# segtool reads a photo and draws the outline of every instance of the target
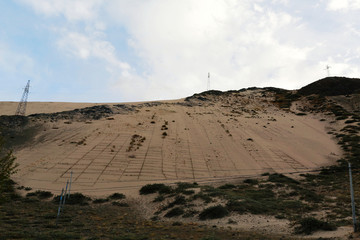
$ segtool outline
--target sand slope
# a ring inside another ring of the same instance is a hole
[[[61,120],[43,123],[43,128],[31,143],[15,152],[20,170],[14,179],[22,185],[34,188],[59,192],[73,172],[72,191],[80,191],[86,194],[100,196],[115,192],[136,192],[139,186],[152,182],[166,182],[171,183],[181,181],[209,182],[229,179],[255,177],[267,172],[290,173],[311,171],[332,163],[341,156],[341,151],[326,130],[327,122],[319,121],[319,117],[309,116],[297,116],[292,113],[283,111],[271,104],[271,96],[265,96],[260,90],[238,93],[225,97],[214,97],[214,101],[187,102],[183,100],[175,101],[152,106],[142,105],[136,106],[136,110],[125,114],[117,114],[111,117],[98,120],[71,121]],[[46,106],[50,107],[56,103],[32,103],[32,111],[46,112]],[[0,112],[9,108],[9,104],[0,103]],[[70,110],[71,104],[63,104],[63,110]],[[81,107],[78,103],[73,108]],[[57,109],[62,109],[59,103]]]

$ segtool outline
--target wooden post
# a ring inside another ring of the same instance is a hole
[[[349,170],[350,186],[351,200],[352,212],[353,224],[354,232],[358,231],[357,230],[356,225],[356,218],[355,209],[354,194],[352,180],[352,174],[351,167],[351,163],[347,164],[349,165]]]

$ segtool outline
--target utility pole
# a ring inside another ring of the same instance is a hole
[[[24,116],[26,111],[27,101],[30,85],[30,81],[29,79],[25,88],[20,102],[19,103],[19,104],[15,113],[15,115],[19,115]]]
[[[330,70],[329,69],[331,68],[328,64],[324,70],[328,71],[327,72],[327,76],[330,77]]]
[[[207,87],[207,91],[211,90],[210,89],[210,73],[208,73],[208,78]]]
[[[354,193],[353,189],[352,178],[351,163],[348,163],[349,169],[350,186],[351,201],[352,211],[353,224],[354,232],[356,232],[357,231],[356,224],[355,206],[354,197]]]

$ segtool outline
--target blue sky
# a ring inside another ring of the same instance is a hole
[[[211,89],[230,90],[254,86],[271,86],[289,89],[296,89],[326,76],[325,66],[330,65],[330,73],[335,76],[360,77],[360,0],[177,0],[9,0],[0,2],[1,15],[0,42],[0,101],[19,101],[27,80],[31,80],[29,101],[106,102],[122,102],[181,98],[206,90],[208,71],[211,75]]]

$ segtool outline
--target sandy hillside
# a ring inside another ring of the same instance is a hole
[[[78,108],[83,108],[102,104],[94,103],[79,103],[59,102],[28,102],[27,105],[26,111],[26,115],[34,114],[39,113],[52,113],[56,112],[72,110]],[[15,114],[17,108],[19,103],[17,102],[0,102],[0,115],[11,115]]]
[[[212,96],[206,99],[191,99],[167,102],[119,106],[127,110],[98,119],[67,119],[37,116],[32,119],[33,124],[39,126],[39,130],[31,142],[16,150],[17,161],[20,165],[19,170],[14,179],[21,185],[28,186],[34,189],[49,190],[58,194],[73,172],[72,191],[79,191],[94,196],[102,196],[114,192],[135,193],[139,186],[153,182],[162,182],[195,181],[201,183],[242,178],[256,177],[266,172],[291,173],[302,173],[318,169],[322,166],[332,164],[342,153],[327,131],[329,121],[319,121],[323,116],[298,116],[291,112],[281,110],[272,104],[273,96],[261,90],[248,90],[222,96]],[[73,108],[86,107],[90,105],[55,103],[31,103],[28,110],[32,113],[54,112]],[[0,103],[1,114],[9,114],[16,109],[16,103]]]

